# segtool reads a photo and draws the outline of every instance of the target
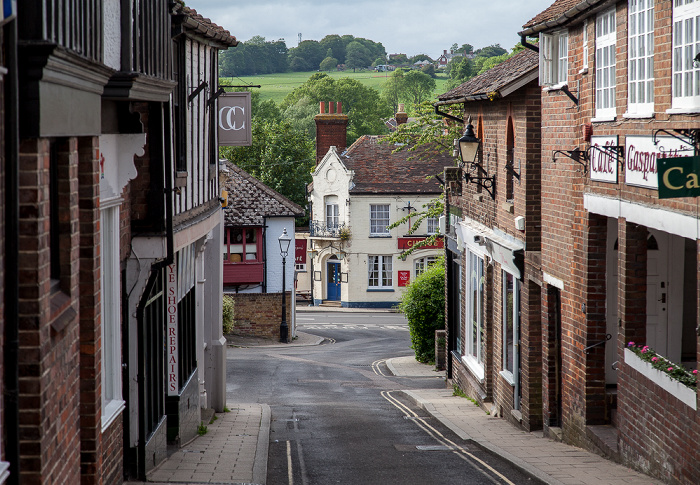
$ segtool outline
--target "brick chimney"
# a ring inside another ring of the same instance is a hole
[[[347,132],[348,116],[342,113],[342,102],[328,102],[328,110],[326,113],[326,102],[320,102],[320,112],[314,118],[316,125],[316,159],[317,165],[327,153],[331,146],[335,146],[338,152],[341,153],[346,149],[347,141]]]
[[[398,110],[396,114],[395,113],[395,118],[397,126],[403,124],[407,123],[408,117],[407,113],[405,112],[404,111],[404,105],[405,104],[401,103],[398,106]]]

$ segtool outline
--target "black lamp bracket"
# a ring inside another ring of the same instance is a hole
[[[604,153],[608,156],[615,157],[616,161],[621,167],[624,171],[625,160],[624,162],[625,152],[625,147],[620,145],[591,145],[591,150],[598,150]]]
[[[469,164],[469,169],[465,173],[465,181],[468,183],[474,183],[482,188],[489,193],[493,200],[495,200],[495,188],[496,178],[495,174],[489,177],[488,178],[487,173],[480,164],[473,162]]]
[[[587,174],[589,158],[587,151],[580,150],[578,147],[573,150],[556,150],[552,152],[552,162],[555,163],[557,154],[562,154],[566,156],[576,162],[583,166],[584,174]]]
[[[700,152],[700,129],[671,128],[670,130],[662,129],[655,130],[653,134],[652,140],[655,146],[661,141],[658,139],[659,134],[664,134],[672,137],[684,143],[692,146],[696,155]]]

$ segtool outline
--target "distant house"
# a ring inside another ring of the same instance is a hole
[[[437,60],[438,67],[445,67],[448,63],[457,58],[465,57],[465,54],[457,52],[455,52],[444,50],[442,55],[439,56]],[[472,58],[474,57],[469,57]]]

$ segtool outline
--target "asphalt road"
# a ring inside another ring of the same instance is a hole
[[[298,485],[361,484],[365,485],[512,484],[531,484],[538,483],[502,461],[461,440],[436,420],[403,399],[401,389],[443,388],[445,384],[442,377],[402,378],[391,376],[384,363],[387,358],[412,355],[408,330],[403,315],[388,313],[298,313],[298,330],[327,338],[320,346],[280,348],[276,347],[233,348],[228,352],[227,395],[229,402],[270,404],[272,415],[268,468],[268,485]]]

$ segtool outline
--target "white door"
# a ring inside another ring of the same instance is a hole
[[[647,245],[647,345],[651,347],[658,353],[675,362],[681,362],[681,346],[683,291],[684,238],[651,229]]]

